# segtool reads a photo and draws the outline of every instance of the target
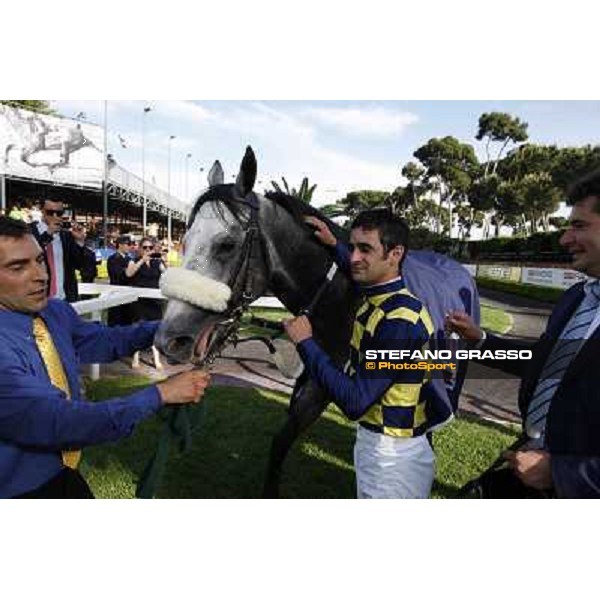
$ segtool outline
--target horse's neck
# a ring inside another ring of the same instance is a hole
[[[270,270],[269,287],[288,309],[295,313],[307,307],[316,293],[327,272],[328,266],[331,262],[325,249],[314,243],[284,209],[274,207],[262,215],[261,229],[264,235]]]
[[[323,284],[332,262],[332,256],[328,250],[318,245],[303,232],[299,230],[299,226],[290,219],[282,227],[289,235],[282,235],[272,220],[269,226],[271,232],[268,239],[271,274],[269,285],[271,290],[289,311],[295,314],[308,307]],[[354,299],[349,280],[341,273],[337,273],[332,282],[327,284],[315,307],[311,320],[315,334],[327,350],[337,355],[346,347],[354,312]]]

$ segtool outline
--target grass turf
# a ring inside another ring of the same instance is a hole
[[[206,417],[201,428],[195,433],[191,450],[180,456],[173,448],[165,478],[156,495],[163,498],[256,498],[260,496],[272,436],[284,423],[287,400],[286,394],[248,388],[212,387],[205,396]],[[295,445],[285,463],[280,495],[286,498],[353,498],[355,493],[352,463],[353,425],[347,422],[335,407],[330,407]],[[485,469],[516,437],[517,431],[509,427],[471,419],[459,419],[433,436],[438,463],[433,497],[451,497],[467,481]],[[151,455],[157,439],[160,424],[156,418],[139,426],[133,436],[118,443],[85,450],[82,470],[98,498],[133,498],[137,478]],[[99,400],[129,393],[151,382],[142,377],[109,379],[88,383],[88,396]]]
[[[493,332],[502,333],[509,331],[513,324],[512,317],[506,312],[499,309],[484,305],[481,305],[481,326],[485,329]],[[252,316],[265,321],[270,321],[278,323],[284,319],[291,317],[291,313],[285,310],[279,309],[266,309],[256,308],[252,310]],[[251,324],[251,316],[246,316],[243,321],[245,325],[242,330],[243,335],[266,335],[270,332],[267,329]]]
[[[206,417],[201,429],[196,432],[191,450],[180,456],[173,448],[165,479],[156,496],[166,498],[251,498],[260,497],[272,437],[284,423],[288,399],[285,394],[249,388],[212,387],[205,396]],[[353,498],[355,494],[352,460],[354,426],[346,421],[335,406],[331,406],[294,446],[284,465],[281,495],[288,498]],[[451,497],[467,481],[481,472],[516,438],[517,432],[512,428],[487,422],[462,418],[433,435],[437,458],[437,474],[432,496],[440,498]],[[139,426],[132,437],[115,444],[85,450],[82,469],[98,498],[130,498],[134,496],[137,479],[153,452],[160,430],[160,423],[155,418]],[[98,400],[125,395],[152,383],[145,377],[109,378],[87,384],[89,398]],[[498,309],[482,306],[482,327],[502,333],[509,329],[512,323],[510,315]],[[253,313],[262,319],[279,321],[289,315],[285,310],[257,309]],[[267,330],[248,325],[243,334],[269,334]]]

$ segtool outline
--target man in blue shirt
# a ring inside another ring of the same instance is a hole
[[[438,394],[423,370],[398,370],[374,376],[365,370],[364,353],[369,349],[399,349],[412,351],[423,349],[434,332],[432,320],[424,304],[406,288],[400,269],[407,250],[408,228],[402,219],[385,210],[372,210],[361,213],[352,224],[349,250],[336,240],[324,223],[314,218],[310,218],[320,242],[336,248],[337,262],[348,269],[364,300],[355,317],[350,350],[350,361],[343,373],[313,338],[309,320],[303,316],[285,322],[286,332],[295,343],[309,373],[331,396],[334,402],[348,418],[359,422],[354,452],[358,498],[425,498],[429,496],[435,472],[435,459],[425,433],[451,418],[451,409]]]
[[[185,372],[123,398],[117,398],[94,404],[85,402],[80,393],[78,368],[80,363],[110,362],[151,345],[158,323],[143,323],[135,326],[111,328],[82,320],[67,302],[47,297],[48,276],[43,251],[26,225],[8,217],[0,217],[0,497],[89,498],[93,496],[86,483],[76,469],[65,466],[64,451],[117,440],[131,434],[136,424],[153,414],[164,404],[194,403],[199,401],[209,381],[209,375],[201,371]]]

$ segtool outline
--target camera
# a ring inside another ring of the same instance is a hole
[[[162,254],[159,252],[154,252],[150,254],[150,258],[155,259],[160,259],[162,258]]]

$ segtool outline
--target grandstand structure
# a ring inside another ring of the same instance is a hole
[[[184,202],[119,166],[105,150],[103,127],[66,118],[40,114],[0,104],[0,206],[7,215],[15,204],[26,208],[47,199],[63,201],[71,218],[85,224],[99,233],[104,229],[104,194],[107,198],[107,228],[118,226],[122,232],[142,234],[152,230],[161,238],[178,239],[184,231],[188,208]],[[143,232],[143,219],[144,205],[146,205],[148,230]]]

